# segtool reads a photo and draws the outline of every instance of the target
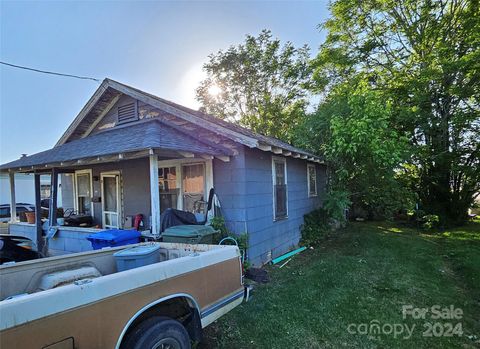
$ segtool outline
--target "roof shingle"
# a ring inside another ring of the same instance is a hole
[[[181,132],[164,124],[157,120],[153,119],[145,122],[118,127],[84,138],[60,145],[48,150],[28,156],[0,166],[0,169],[4,169],[44,165],[67,161],[78,160],[85,158],[137,151],[148,149],[164,149],[168,150],[189,152],[212,155],[212,156],[233,155],[227,150],[214,147]]]

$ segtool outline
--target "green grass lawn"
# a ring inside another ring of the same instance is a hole
[[[271,283],[256,286],[252,300],[238,307],[205,330],[205,342],[199,347],[212,348],[333,348],[344,347],[377,348],[403,347],[408,348],[461,348],[480,347],[480,223],[476,222],[464,227],[441,233],[425,233],[384,223],[355,223],[331,236],[318,247],[301,253],[281,269],[276,266],[268,267]],[[402,305],[411,305],[416,308],[430,308],[434,306],[462,308],[463,314],[461,320],[433,320],[428,312],[425,319],[403,319]],[[423,337],[427,322],[438,323],[435,334],[450,330],[448,323],[455,325],[461,323],[463,335],[450,337]],[[381,325],[388,334],[351,334],[348,330],[351,323],[350,330],[364,332],[366,327],[376,323]],[[389,324],[403,330],[403,334],[389,334]],[[415,325],[410,338],[406,339],[405,324],[410,329]]]

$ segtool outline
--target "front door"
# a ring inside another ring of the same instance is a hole
[[[120,216],[121,218],[120,210],[121,206],[120,197],[120,184],[119,177],[120,177],[118,173],[101,173],[102,197],[102,222],[103,228],[107,228],[109,229],[116,228],[120,228]]]

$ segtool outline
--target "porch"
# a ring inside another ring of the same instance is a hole
[[[145,237],[158,238],[160,234],[160,215],[167,208],[175,208],[194,212],[202,212],[209,191],[213,186],[213,168],[212,161],[215,157],[221,162],[229,162],[230,156],[211,147],[192,143],[196,142],[185,136],[183,146],[197,152],[176,149],[172,149],[172,143],[160,148],[152,148],[130,151],[124,146],[121,153],[84,157],[81,143],[92,142],[97,135],[56,147],[44,153],[52,153],[49,160],[35,161],[35,157],[41,153],[17,160],[15,166],[3,165],[1,169],[9,171],[11,218],[9,225],[9,234],[24,236],[36,241],[38,249],[52,255],[90,250],[91,246],[86,237],[92,233],[107,229],[132,229],[137,215],[143,215],[142,223],[139,229]],[[26,222],[19,222],[16,211],[15,186],[15,173],[19,172],[33,174],[35,189],[35,222],[30,224]],[[48,217],[41,217],[40,176],[49,176],[51,185],[48,212]],[[88,222],[75,226],[63,224],[56,219],[61,217],[63,211],[66,218],[70,212],[77,216],[89,217]],[[71,147],[75,144],[81,158],[72,157],[55,161],[57,148]],[[63,207],[57,206],[60,196]],[[104,134],[110,134],[115,131],[109,131]],[[109,137],[109,147],[112,142]],[[173,147],[180,147],[174,143]]]

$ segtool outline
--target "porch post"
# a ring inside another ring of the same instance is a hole
[[[37,248],[39,252],[43,252],[44,242],[42,233],[43,233],[42,229],[41,212],[41,191],[40,178],[40,174],[35,173],[34,177],[35,195],[35,217]]]
[[[158,158],[156,154],[151,153],[149,157],[150,171],[150,185],[151,207],[151,222],[152,234],[158,236],[160,235],[160,198],[158,182]]]
[[[50,195],[49,212],[49,226],[56,226],[57,224],[57,198],[58,176],[58,172],[56,168],[52,168],[51,177]]]
[[[9,172],[10,192],[10,209],[11,217],[10,222],[12,223],[16,222],[17,218],[16,217],[16,205],[15,186],[15,172]]]

